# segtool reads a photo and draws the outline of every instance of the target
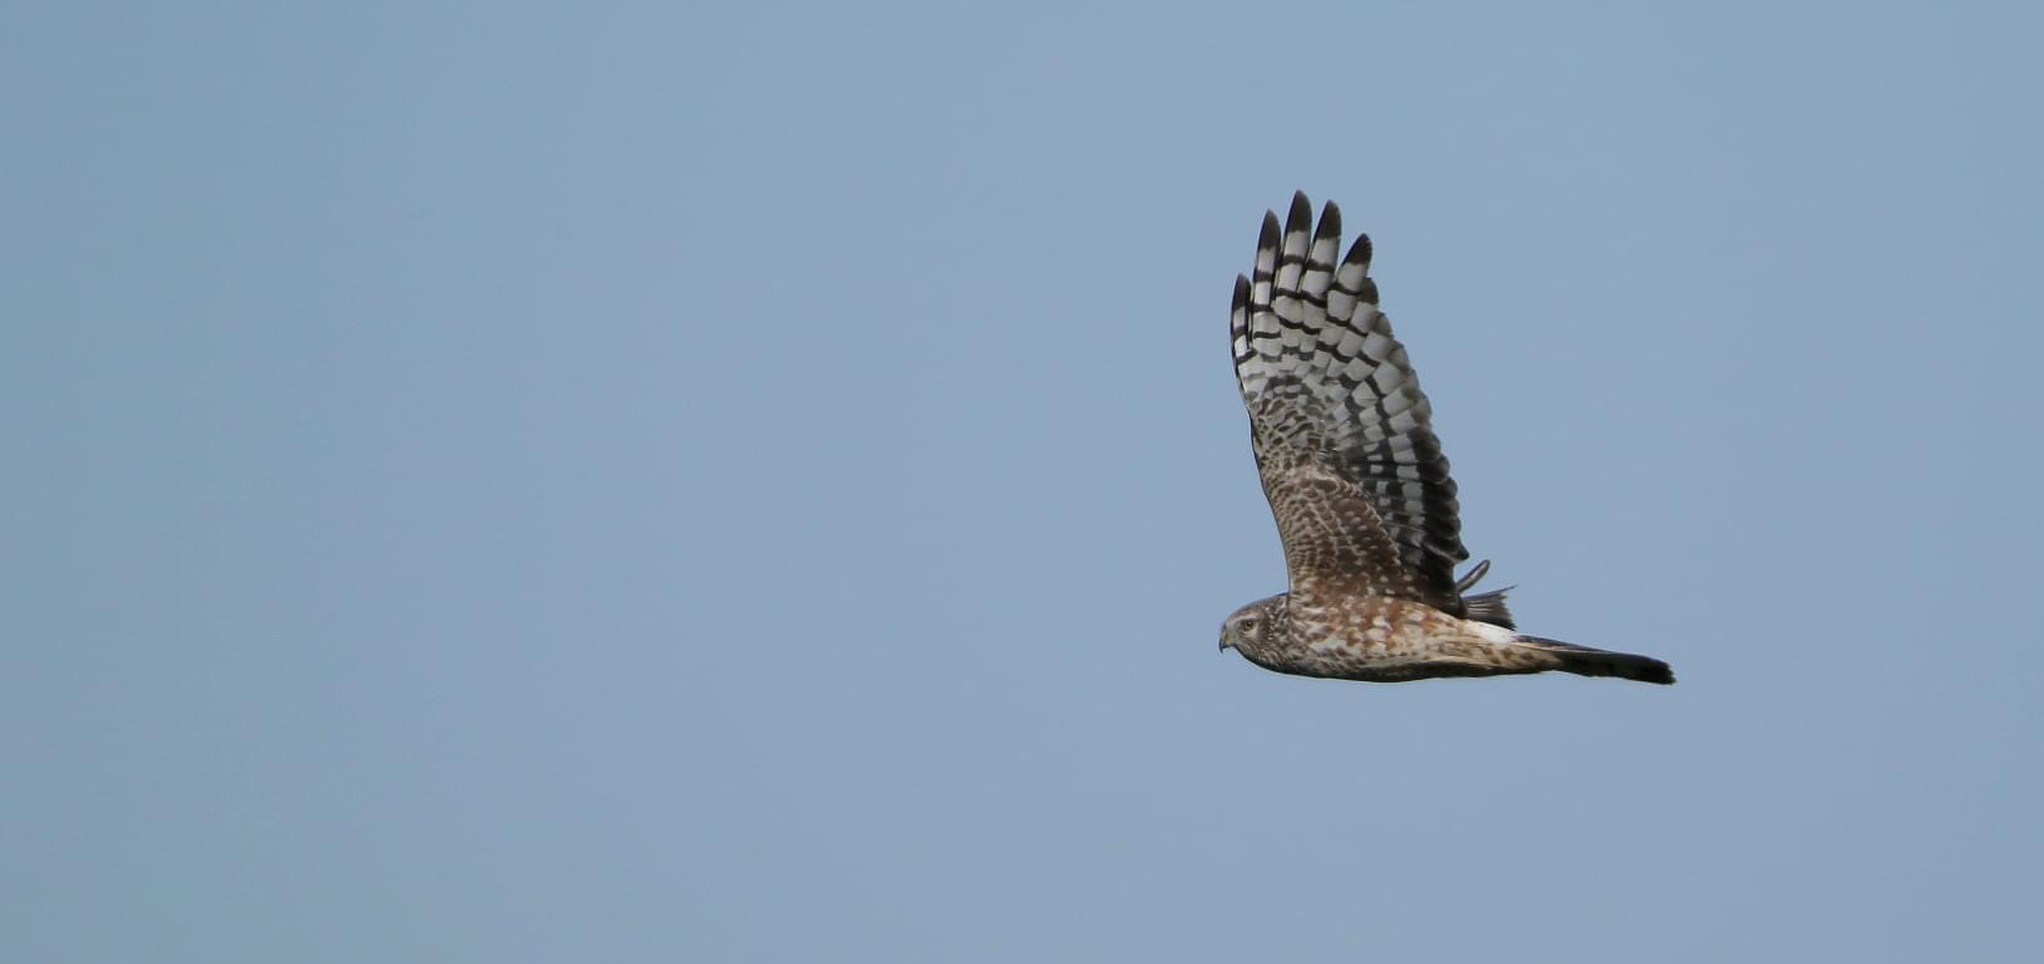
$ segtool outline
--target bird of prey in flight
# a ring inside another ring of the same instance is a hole
[[[1289,591],[1242,606],[1223,623],[1219,644],[1272,671],[1308,676],[1386,682],[1445,677],[1561,672],[1672,684],[1671,667],[1651,657],[1596,649],[1518,633],[1501,591],[1467,593],[1489,568],[1486,560],[1457,580],[1452,567],[1470,557],[1460,538],[1456,487],[1430,421],[1431,410],[1402,345],[1394,337],[1369,273],[1372,245],[1362,234],[1338,261],[1341,233],[1339,208],[1328,202],[1315,226],[1308,197],[1298,193],[1283,228],[1271,211],[1265,216],[1251,277],[1236,277],[1231,318],[1233,357],[1263,488],[1275,517],[1288,567]]]

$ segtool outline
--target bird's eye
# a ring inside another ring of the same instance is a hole
[[[1245,634],[1254,633],[1257,627],[1257,619],[1250,618],[1242,621],[1239,627],[1239,631]]]

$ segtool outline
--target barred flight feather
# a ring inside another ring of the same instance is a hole
[[[1368,512],[1360,514],[1364,526],[1376,529],[1395,554],[1389,562],[1403,572],[1293,573],[1319,578],[1335,577],[1462,612],[1451,567],[1469,556],[1459,537],[1459,505],[1447,462],[1430,424],[1432,410],[1404,349],[1378,305],[1378,290],[1368,274],[1373,249],[1367,236],[1358,236],[1343,259],[1334,261],[1341,239],[1340,211],[1331,201],[1315,225],[1309,200],[1296,193],[1283,226],[1267,211],[1250,278],[1237,278],[1231,321],[1237,377],[1251,416],[1267,494],[1276,510],[1302,459],[1350,484]],[[1355,540],[1354,534],[1304,530],[1309,515],[1279,523],[1288,547],[1296,540],[1321,542],[1320,550]],[[1368,559],[1375,554],[1340,552],[1341,558]],[[1316,559],[1333,556],[1314,550],[1303,555]]]

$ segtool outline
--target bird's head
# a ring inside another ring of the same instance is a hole
[[[1219,648],[1224,651],[1232,647],[1253,661],[1264,653],[1267,641],[1271,639],[1273,622],[1281,616],[1287,598],[1281,594],[1245,605],[1226,618],[1221,629]]]

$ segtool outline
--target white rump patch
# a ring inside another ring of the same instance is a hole
[[[1518,634],[1512,630],[1486,623],[1465,620],[1462,627],[1486,641],[1498,644],[1511,644],[1515,642]]]

